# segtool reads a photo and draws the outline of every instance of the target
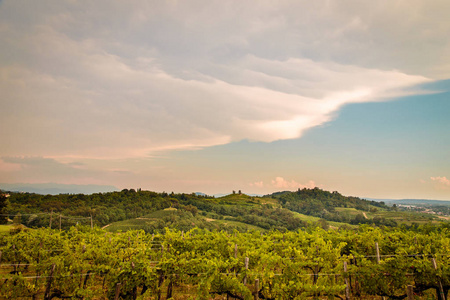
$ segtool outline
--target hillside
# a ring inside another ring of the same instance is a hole
[[[318,188],[310,189],[305,188],[294,192],[280,192],[265,196],[277,199],[284,208],[300,213],[311,216],[319,217],[329,221],[357,224],[364,223],[380,225],[393,226],[397,225],[395,221],[381,217],[377,217],[372,219],[368,218],[367,213],[376,212],[379,210],[387,210],[391,209],[382,202],[372,201],[361,199],[357,197],[350,197],[344,196],[335,191],[333,192],[325,191]],[[358,212],[356,214],[350,213],[348,209]]]
[[[28,193],[10,193],[8,210],[9,218],[32,228],[52,226],[59,226],[59,216],[61,216],[61,227],[65,228],[76,224],[90,224],[91,217],[96,226],[105,227],[111,231],[135,229],[143,229],[148,232],[162,232],[167,227],[186,231],[194,227],[211,230],[246,231],[250,229],[290,231],[311,226],[318,226],[326,228],[330,225],[337,228],[343,225],[371,224],[387,226],[396,226],[402,223],[409,225],[416,223],[437,222],[434,216],[409,212],[397,212],[391,207],[379,202],[344,196],[337,192],[330,192],[315,188],[299,190],[295,192],[283,191],[260,197],[236,193],[217,198],[198,193],[187,194],[163,193],[130,189],[125,189],[119,192],[97,193],[89,195],[77,194],[44,195]]]

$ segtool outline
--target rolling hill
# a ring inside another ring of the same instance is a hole
[[[9,199],[10,204],[8,210],[9,217],[29,227],[43,227],[50,226],[50,219],[56,220],[61,215],[61,226],[65,227],[77,224],[89,224],[91,216],[94,224],[112,231],[136,229],[142,229],[148,232],[161,232],[167,227],[186,231],[194,227],[204,228],[209,230],[244,231],[252,229],[263,230],[296,230],[310,226],[319,226],[324,228],[368,224],[393,227],[402,224],[410,225],[416,223],[439,222],[439,218],[430,214],[400,211],[381,202],[344,196],[337,192],[330,192],[316,188],[278,192],[260,197],[236,193],[217,198],[200,193],[185,194],[165,193],[127,189],[118,192],[96,193],[88,195],[80,194],[43,195],[31,193],[11,193]]]

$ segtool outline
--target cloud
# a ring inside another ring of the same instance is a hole
[[[144,157],[161,150],[192,149],[224,144],[245,139],[264,142],[301,137],[307,130],[331,120],[342,106],[349,103],[377,101],[410,93],[407,88],[450,73],[446,68],[432,73],[438,64],[429,59],[412,56],[419,44],[416,29],[427,23],[433,32],[418,31],[428,39],[423,53],[441,54],[440,67],[450,62],[445,54],[448,24],[428,15],[403,18],[404,13],[422,5],[426,13],[445,7],[445,1],[431,4],[427,2],[374,4],[368,9],[350,2],[338,5],[325,2],[283,1],[276,5],[263,1],[256,7],[251,3],[221,1],[201,2],[171,2],[73,1],[60,1],[55,7],[53,1],[44,1],[34,7],[15,1],[2,2],[0,13],[0,41],[3,45],[0,57],[0,89],[2,93],[2,136],[10,142],[0,144],[0,154],[7,156],[26,155],[53,157],[105,158]],[[399,48],[397,52],[390,48],[391,42]],[[395,25],[400,19],[402,26]]]
[[[90,184],[84,185],[66,184],[44,183],[28,184],[30,183],[14,184],[10,184],[0,183],[1,189],[9,191],[19,191],[24,192],[44,194],[44,195],[49,194],[74,193],[82,193],[86,194],[101,193],[116,191],[118,190],[115,186],[101,185],[94,185]]]
[[[32,157],[1,157],[0,165],[5,164],[12,167],[8,170],[0,169],[0,182],[9,183],[17,182],[40,183],[45,183],[52,182],[62,184],[74,183],[79,184],[102,184],[106,183],[102,179],[105,172],[89,168],[80,163],[75,162],[67,163],[63,163],[51,158],[39,157],[36,156]]]
[[[316,186],[315,182],[311,180],[304,184],[299,183],[293,180],[290,181],[286,180],[282,177],[276,177],[275,179],[271,181],[272,185],[277,188],[290,189],[296,189],[311,188],[309,189],[316,187]]]
[[[447,179],[445,176],[441,177],[437,176],[439,177],[430,177],[431,180],[434,181],[438,184],[440,188],[446,188],[450,187],[450,179]]]
[[[259,181],[257,182],[251,183],[249,184],[252,188],[253,186],[259,188],[263,188],[264,186],[264,185],[263,181]]]
[[[269,61],[251,56],[242,59],[241,66],[229,71],[232,77],[243,77],[233,82],[227,78],[203,76],[209,80],[180,79],[166,72],[154,64],[144,67],[136,66],[116,56],[98,53],[102,49],[90,49],[57,35],[46,38],[62,39],[56,43],[64,46],[55,54],[50,45],[45,52],[45,59],[67,56],[65,48],[75,52],[73,63],[68,57],[65,63],[65,75],[44,73],[24,67],[8,67],[1,70],[4,79],[1,87],[9,96],[4,100],[6,116],[2,122],[5,133],[10,137],[11,142],[1,146],[0,151],[8,155],[44,155],[48,156],[77,155],[92,157],[132,157],[149,155],[152,151],[204,147],[223,144],[244,139],[269,142],[281,139],[298,138],[308,129],[329,121],[337,110],[346,103],[372,101],[393,92],[400,93],[400,88],[426,81],[424,77],[407,75],[392,71],[369,70],[333,64],[329,65],[305,60]],[[290,69],[306,69],[310,70],[311,74],[291,74],[290,79],[275,75]],[[311,81],[305,88],[296,83],[302,80]],[[256,72],[255,68],[266,68]]]

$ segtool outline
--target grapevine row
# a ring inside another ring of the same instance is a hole
[[[309,231],[260,233],[255,231],[244,233],[211,232],[197,229],[186,232],[168,230],[163,234],[152,235],[141,231],[130,231],[118,234],[111,234],[99,229],[84,227],[74,227],[66,231],[43,229],[26,231],[11,235],[0,236],[0,294],[6,299],[17,297],[29,297],[35,299],[69,298],[90,299],[151,299],[196,297],[200,299],[208,299],[225,295],[238,299],[296,299],[330,297],[344,298],[348,296],[375,295],[401,299],[406,297],[406,286],[413,286],[415,292],[419,295],[432,289],[439,299],[444,299],[450,287],[450,234],[447,229],[426,233],[421,233],[396,229],[389,230],[363,226],[356,230],[326,231],[318,228]]]

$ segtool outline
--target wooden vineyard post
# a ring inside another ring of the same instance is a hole
[[[51,285],[53,277],[53,275],[56,265],[54,264],[52,264],[52,268],[50,272],[46,288],[44,296],[44,300],[48,300],[50,295]]]
[[[0,262],[1,264],[2,252],[2,251],[0,251]]]
[[[445,294],[443,289],[442,282],[438,276],[438,283],[440,298],[438,294],[438,299],[440,299],[445,300],[446,298]],[[435,258],[430,259],[432,260],[433,267],[436,271],[438,269],[437,266],[437,264]]]
[[[408,285],[407,288],[407,300],[413,300],[414,298],[413,290],[413,286],[412,285]]]
[[[59,229],[61,232],[61,213],[59,216]]]
[[[236,244],[235,243],[234,256],[236,259],[237,257],[238,249],[238,245]]]
[[[245,269],[247,272],[249,263],[249,258],[247,257],[245,257]],[[246,273],[243,280],[243,284],[246,285],[247,283],[247,275]]]
[[[380,254],[378,242],[375,242],[376,254],[377,264],[380,264]],[[383,295],[382,300],[385,300],[385,298]]]
[[[254,299],[257,300],[259,299],[259,279],[255,279],[255,295]]]
[[[350,295],[350,289],[349,285],[348,278],[344,277],[346,278],[344,280],[346,285],[345,292],[345,296],[346,300],[349,300],[350,298],[349,293]],[[344,261],[344,273],[347,273],[347,261]]]
[[[50,218],[49,227],[51,230],[52,224],[52,218],[53,214],[53,210],[52,208]]]
[[[93,220],[92,215],[91,213],[90,218],[91,229],[93,229]]]
[[[117,283],[116,286],[115,295],[114,300],[118,300],[120,295],[121,283]]]
[[[375,242],[376,254],[377,264],[380,264],[380,254],[378,242]]]

